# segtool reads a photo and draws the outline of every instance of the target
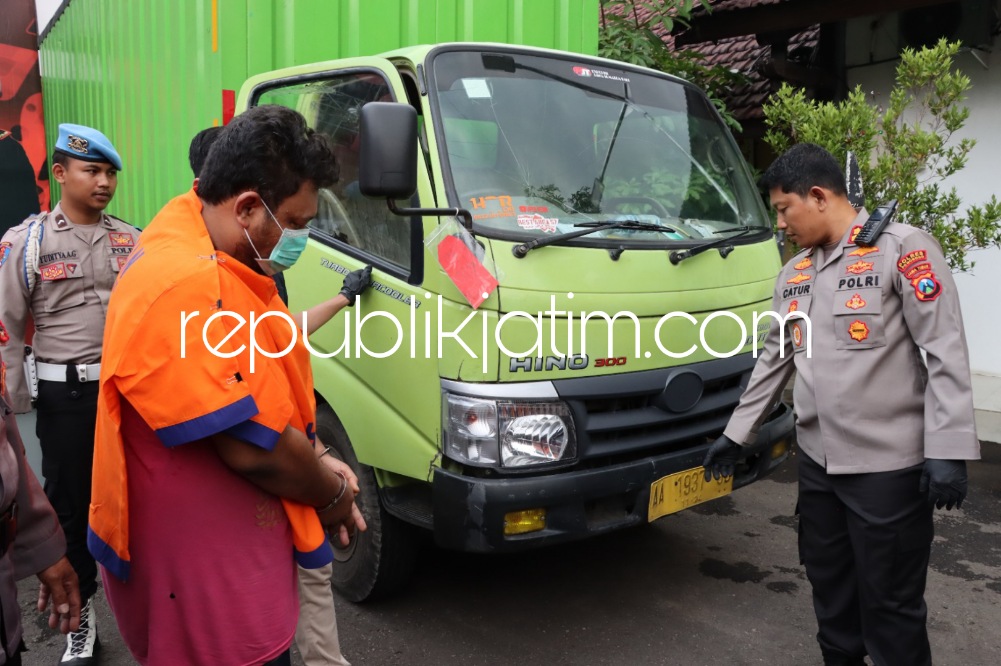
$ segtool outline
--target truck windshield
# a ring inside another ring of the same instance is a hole
[[[759,196],[729,134],[704,95],[695,88],[665,77],[559,58],[507,52],[444,51],[432,63],[432,88],[451,187],[451,203],[471,210],[478,234],[503,238],[526,239],[573,231],[577,223],[631,220],[649,224],[608,230],[574,242],[594,242],[595,237],[661,245],[713,237],[735,227],[770,226]]]

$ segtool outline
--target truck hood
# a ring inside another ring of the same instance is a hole
[[[772,320],[756,316],[770,309],[771,297],[780,262],[773,239],[756,243],[737,246],[724,260],[714,248],[672,266],[666,250],[626,250],[614,261],[606,249],[557,246],[538,248],[520,260],[511,253],[512,243],[493,240],[490,245],[498,276],[496,337],[503,345],[497,358],[500,381],[527,381],[619,373],[668,367],[750,352],[762,341]],[[557,359],[564,355],[571,357],[566,363]]]

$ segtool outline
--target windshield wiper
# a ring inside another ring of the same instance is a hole
[[[556,243],[564,240],[568,240],[611,229],[622,229],[665,232],[673,232],[672,228],[651,223],[632,220],[622,220],[609,222],[582,222],[574,225],[582,230],[542,238],[538,238],[515,246],[511,249],[515,257],[522,258],[528,254],[531,250]]]
[[[711,241],[691,248],[680,250],[674,250],[669,253],[669,260],[673,265],[677,265],[683,260],[714,248],[719,248],[720,256],[725,259],[734,249],[732,243],[735,239],[750,235],[750,234],[771,229],[765,226],[741,226],[716,231],[715,234],[738,232],[736,235]]]

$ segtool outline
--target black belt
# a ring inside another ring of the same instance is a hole
[[[0,513],[0,556],[5,555],[9,547],[13,543],[16,536],[17,528],[17,504],[15,500],[4,512]]]

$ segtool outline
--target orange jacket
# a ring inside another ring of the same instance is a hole
[[[193,190],[169,202],[152,221],[120,275],[109,304],[104,339],[88,538],[90,553],[116,577],[127,581],[129,570],[127,448],[120,431],[121,398],[130,402],[166,447],[178,446],[223,432],[270,451],[287,425],[315,438],[315,402],[309,354],[291,321],[275,316],[259,319],[267,311],[289,315],[271,280],[214,248],[201,215],[201,203]],[[313,507],[282,499],[291,526],[296,559],[300,565],[315,569],[332,561],[332,550]],[[251,349],[251,334],[259,348],[271,354],[289,350],[273,359]],[[253,316],[259,318],[254,332],[250,323]]]

